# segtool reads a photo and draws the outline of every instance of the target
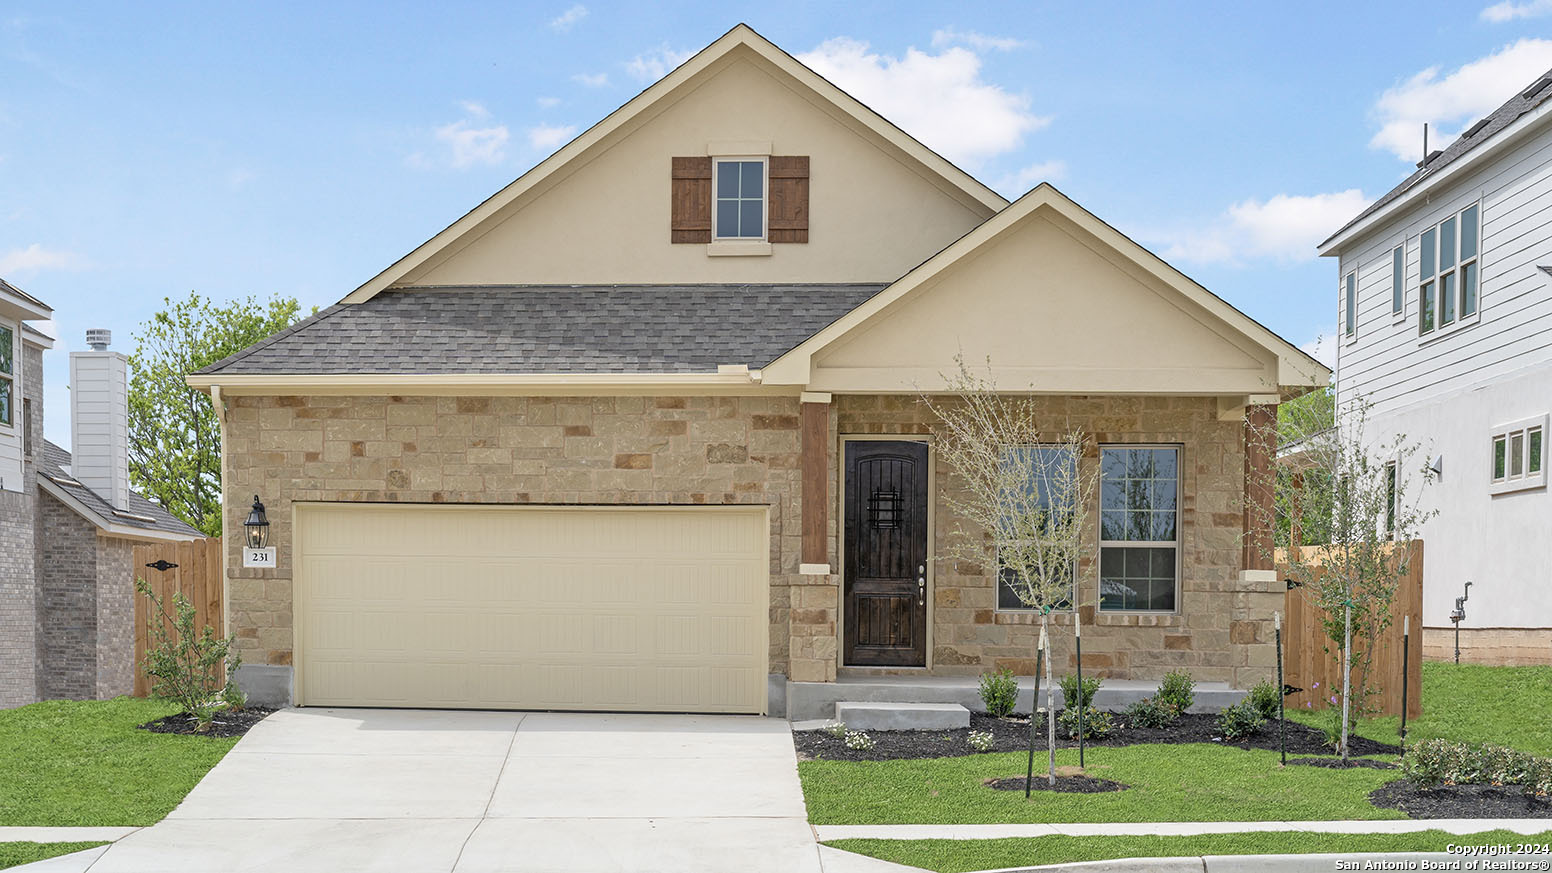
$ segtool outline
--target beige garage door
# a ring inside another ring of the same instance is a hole
[[[721,507],[571,508],[298,504],[296,516],[296,609],[298,698],[305,705],[728,712],[759,713],[766,708],[768,613],[768,523],[766,509]]]

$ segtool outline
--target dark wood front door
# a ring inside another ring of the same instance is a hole
[[[926,443],[911,441],[850,441],[845,443],[845,664],[860,666],[926,666],[926,591],[928,480]]]

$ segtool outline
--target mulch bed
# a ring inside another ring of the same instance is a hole
[[[1552,800],[1526,793],[1522,786],[1464,785],[1443,785],[1424,789],[1403,778],[1387,784],[1372,792],[1368,797],[1375,806],[1401,810],[1414,819],[1470,818],[1531,818],[1552,819]]]
[[[1054,786],[1049,783],[1046,774],[1036,773],[1028,786],[1034,791],[1052,791],[1060,793],[1101,793],[1127,790],[1130,786],[1111,780],[1080,775],[1058,775]],[[984,785],[997,790],[1021,792],[1025,790],[1026,779],[1023,775],[983,781]]]
[[[191,716],[181,713],[168,716],[139,725],[140,729],[156,733],[204,736],[218,738],[242,737],[249,729],[277,710],[263,707],[247,707],[241,710],[220,712],[214,716],[209,730],[199,733],[195,731],[195,719]]]
[[[1338,758],[1294,758],[1287,761],[1288,765],[1303,765],[1334,769],[1368,768],[1372,769],[1389,770],[1398,769],[1397,765],[1390,762],[1365,758],[1351,758],[1345,762]]]
[[[810,760],[877,761],[961,756],[975,753],[968,744],[969,731],[991,731],[995,740],[994,752],[1020,751],[1028,749],[1029,722],[1027,714],[1000,718],[972,712],[970,728],[947,731],[870,731],[876,745],[872,750],[853,750],[846,747],[843,738],[832,737],[821,730],[794,732],[794,739],[800,758]],[[1245,749],[1278,749],[1277,724],[1269,723],[1251,738],[1231,743],[1223,741],[1214,714],[1183,714],[1169,728],[1140,728],[1129,725],[1124,714],[1113,714],[1114,727],[1107,738],[1087,741],[1090,747],[1111,747],[1140,744],[1219,743]],[[1292,755],[1331,755],[1322,731],[1289,720],[1286,732],[1286,749]],[[1349,749],[1353,756],[1401,753],[1401,747],[1352,736]],[[1043,720],[1036,730],[1035,749],[1045,750],[1046,733]],[[1075,748],[1077,743],[1058,735],[1057,748]]]

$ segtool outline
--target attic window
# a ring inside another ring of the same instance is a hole
[[[765,239],[766,159],[739,159],[715,160],[713,179],[714,185],[714,235],[716,239]]]

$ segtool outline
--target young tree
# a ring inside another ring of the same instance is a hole
[[[251,297],[218,304],[191,292],[186,300],[165,299],[167,308],[157,314],[135,335],[135,349],[129,358],[129,466],[133,487],[208,536],[220,535],[222,523],[220,495],[220,441],[218,423],[208,395],[185,384],[184,377],[243,349],[296,322],[301,310],[296,298],[277,296],[262,303]]]
[[[1323,627],[1339,659],[1343,675],[1335,733],[1339,752],[1346,761],[1352,720],[1374,711],[1369,698],[1377,693],[1372,672],[1375,649],[1392,622],[1391,607],[1412,557],[1412,544],[1434,511],[1421,509],[1420,497],[1434,475],[1418,445],[1401,434],[1374,440],[1366,434],[1371,404],[1361,396],[1345,403],[1333,425],[1321,403],[1282,404],[1278,431],[1299,437],[1280,448],[1281,464],[1291,475],[1278,475],[1274,517],[1256,520],[1264,528],[1278,526],[1289,532],[1320,531],[1322,548],[1298,548],[1306,539],[1296,533],[1285,557],[1289,574],[1324,613]]]
[[[989,373],[985,378],[971,372],[961,357],[956,357],[957,372],[945,376],[947,396],[924,394],[922,400],[936,418],[936,451],[960,487],[945,489],[942,499],[955,520],[952,535],[941,549],[943,557],[987,568],[1027,606],[1041,615],[1040,647],[1044,650],[1049,761],[1048,780],[1055,784],[1055,724],[1049,643],[1049,613],[1073,608],[1075,569],[1086,548],[1083,535],[1095,489],[1094,470],[1083,463],[1084,438],[1080,431],[1042,426],[1036,398],[999,393]]]

